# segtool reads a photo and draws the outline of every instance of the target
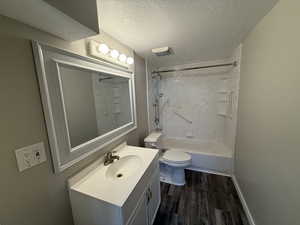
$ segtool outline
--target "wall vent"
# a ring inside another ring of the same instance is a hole
[[[168,47],[160,47],[162,48],[158,48],[152,49],[152,53],[156,55],[157,56],[167,56],[175,53],[173,52],[172,48]]]

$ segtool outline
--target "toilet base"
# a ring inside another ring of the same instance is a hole
[[[171,184],[177,186],[184,186],[185,185],[185,181],[184,183],[176,183],[167,177],[163,176],[160,176],[160,180],[161,182]]]
[[[178,186],[182,186],[185,185],[185,176],[184,167],[174,167],[166,164],[162,162],[160,162],[160,181]]]

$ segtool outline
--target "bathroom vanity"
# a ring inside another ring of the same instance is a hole
[[[55,174],[59,173],[97,151],[105,151],[104,147],[118,140],[137,128],[137,118],[136,114],[134,74],[129,68],[82,56],[33,41],[33,47],[43,103]],[[75,225],[152,225],[160,202],[160,191],[158,157],[158,150],[134,147],[122,144],[108,154],[91,165],[69,180],[69,190]]]
[[[153,224],[160,202],[160,188],[158,158],[158,151],[154,149],[135,147],[122,144],[112,151],[121,158],[104,167],[104,158],[100,159],[78,174],[69,180],[69,189],[74,221],[76,225],[149,225]]]

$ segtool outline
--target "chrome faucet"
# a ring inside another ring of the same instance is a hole
[[[104,158],[104,165],[106,166],[114,162],[115,159],[118,160],[120,159],[120,157],[116,155],[114,155],[112,154],[117,152],[110,152],[106,153],[106,154]]]

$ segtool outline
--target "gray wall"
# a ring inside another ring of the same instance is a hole
[[[87,39],[77,40],[79,41],[68,42],[51,35],[47,33],[33,28],[1,15],[0,16],[0,34],[8,36],[37,40],[44,43],[71,51],[81,55],[87,55],[86,42],[91,39],[100,42],[104,42],[113,49],[117,49],[121,52],[128,56],[134,57],[133,51],[129,47],[118,41],[105,32],[101,32],[101,34],[92,37]]]
[[[147,103],[147,88],[146,84],[147,80],[145,72],[146,70],[145,60],[141,57],[135,54],[134,56],[135,66],[135,87],[136,95],[137,115],[137,123],[138,129],[133,132],[131,132],[128,136],[128,143],[132,145],[143,146],[144,146],[144,138],[147,136],[148,132],[148,124]]]
[[[76,3],[72,0],[43,0],[45,1],[49,4],[55,7],[59,10],[68,15],[79,22],[80,23],[88,27],[98,33],[99,33],[99,20],[97,4],[97,0],[92,0],[76,1]]]
[[[238,125],[236,149],[236,165],[235,172],[243,193],[257,225],[290,225],[299,224],[300,200],[300,119],[300,69],[299,65],[300,55],[300,35],[299,22],[300,2],[292,0],[280,1],[275,7],[259,24],[251,33],[245,41],[243,47],[241,73]]]
[[[0,102],[1,106],[0,115],[0,150],[1,154],[0,161],[0,225],[71,225],[73,224],[66,183],[67,179],[76,173],[103,154],[104,153],[96,153],[60,174],[54,174],[52,168],[49,148],[38,84],[35,71],[31,46],[29,40],[22,37],[45,40],[49,40],[53,46],[56,42],[59,46],[81,53],[85,51],[84,41],[70,44],[56,39],[48,35],[19,24],[9,20],[4,23],[0,17],[1,33],[3,33],[3,29],[7,29],[10,36],[0,35]],[[146,112],[146,106],[143,100],[146,96],[145,79],[145,63],[142,58],[135,56],[136,83],[137,91],[138,129],[130,134],[129,144],[139,144],[146,134],[146,115],[141,115]],[[44,163],[20,173],[18,171],[14,151],[15,149],[36,143],[42,141],[45,143],[48,161]],[[128,138],[122,138],[105,149],[108,150]],[[107,36],[103,37],[113,45],[122,46]]]

